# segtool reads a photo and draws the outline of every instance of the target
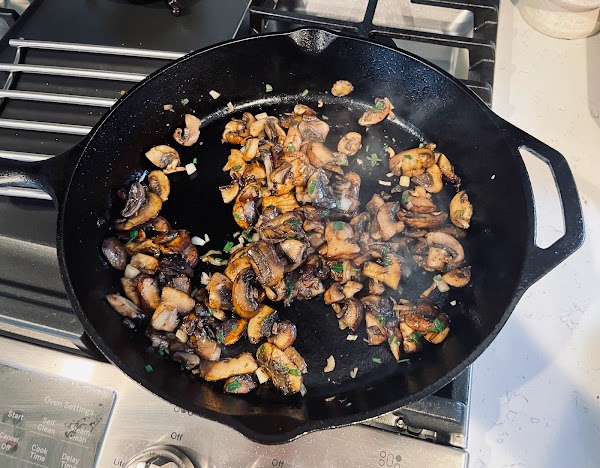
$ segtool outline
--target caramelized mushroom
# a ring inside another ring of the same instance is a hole
[[[382,239],[387,240],[403,230],[405,225],[402,220],[398,220],[397,215],[399,208],[398,203],[392,202],[387,202],[382,205],[377,212],[377,222]]]
[[[261,304],[256,315],[249,320],[248,325],[248,338],[251,344],[257,344],[261,339],[270,336],[273,325],[279,317],[276,310],[264,304]]]
[[[115,223],[115,228],[120,231],[128,231],[136,227],[149,221],[158,215],[162,207],[162,202],[160,197],[154,193],[150,192],[146,203],[133,215],[127,219],[119,220]]]
[[[213,309],[232,310],[233,306],[232,301],[232,281],[222,273],[216,272],[213,273],[207,286],[207,288],[209,295],[208,306]]]
[[[375,106],[372,107],[365,111],[358,121],[359,125],[364,126],[370,126],[378,123],[384,120],[390,113],[393,108],[392,104],[387,97],[382,98],[384,99],[378,98],[375,99]]]
[[[461,179],[455,174],[453,166],[448,159],[444,154],[440,153],[437,160],[437,164],[441,171],[443,176],[450,182],[456,185],[460,185]]]
[[[420,351],[422,348],[422,341],[421,343],[422,335],[420,332],[416,331],[403,322],[399,322],[399,329],[403,338],[402,342],[404,353],[414,353]]]
[[[137,253],[132,256],[130,260],[130,264],[142,272],[150,275],[155,274],[159,267],[159,261],[155,257],[140,253]]]
[[[178,314],[176,310],[167,308],[164,304],[160,304],[155,310],[152,316],[151,321],[151,325],[155,330],[159,330],[171,332],[176,329],[179,323],[179,318]]]
[[[442,275],[442,280],[450,286],[455,287],[462,287],[466,286],[469,282],[471,277],[471,267],[463,267],[461,268],[455,268]]]
[[[327,164],[328,163],[335,162],[335,157],[332,151],[330,151],[322,142],[314,141],[307,144],[304,150],[308,157],[310,162],[314,167],[319,168]]]
[[[289,346],[284,349],[285,354],[300,371],[302,374],[306,374],[308,370],[307,365],[303,357],[299,353],[293,346]]]
[[[440,268],[437,264],[435,268],[444,271],[446,262],[452,266],[459,266],[464,260],[464,249],[457,239],[447,234],[440,232],[430,232],[425,236],[427,244],[430,246],[430,252],[432,249],[443,250],[448,254],[447,259],[442,267]]]
[[[360,252],[360,248],[354,241],[354,234],[351,224],[340,221],[336,221],[327,223],[325,231],[325,237],[327,244],[327,248],[326,255],[329,259],[336,260],[351,258]]]
[[[339,97],[349,95],[354,89],[352,83],[346,80],[337,80],[333,85],[331,89],[331,93],[335,96]]]
[[[425,148],[415,148],[403,151],[391,157],[389,165],[391,171],[396,175],[404,175],[410,177],[418,176],[424,173],[426,169],[435,164],[435,157],[432,151],[428,148],[424,147]]]
[[[442,174],[439,167],[435,164],[431,165],[433,166],[428,167],[424,173],[420,175],[413,177],[412,179],[414,183],[424,187],[428,192],[432,193],[436,193],[440,192],[443,188]]]
[[[198,141],[200,134],[200,130],[201,122],[198,118],[191,114],[185,114],[185,129],[177,128],[174,133],[173,138],[180,144],[184,146],[191,146]]]
[[[337,151],[347,156],[352,156],[356,154],[362,147],[362,137],[360,133],[354,132],[349,132],[341,138],[337,146]]]
[[[401,276],[401,265],[399,259],[395,254],[390,252],[384,255],[381,265],[374,262],[367,262],[364,266],[362,272],[364,276],[374,279],[385,284],[394,290],[398,288]]]
[[[302,120],[299,124],[298,127],[303,141],[322,142],[326,139],[330,128],[328,124],[315,116],[304,115]]]
[[[453,224],[458,227],[464,229],[468,229],[470,225],[470,221],[473,214],[473,209],[466,192],[462,190],[455,195],[452,199],[449,206],[450,218]]]
[[[274,323],[271,330],[271,335],[267,338],[269,342],[273,344],[279,348],[285,350],[293,344],[296,339],[297,335],[297,329],[295,325],[291,322],[287,320],[282,321]]]
[[[226,393],[239,394],[246,394],[255,389],[257,385],[249,374],[245,374],[243,375],[236,375],[229,378],[225,381],[223,389]]]
[[[256,278],[253,268],[245,268],[239,272],[233,283],[232,290],[232,302],[236,313],[241,317],[247,319],[251,319],[258,312],[259,306],[257,299],[258,292],[257,291],[253,284]]]
[[[180,166],[180,157],[177,151],[171,147],[166,145],[159,145],[152,148],[145,153],[146,157],[155,165],[167,173],[184,170],[186,169]]]
[[[338,317],[340,329],[350,328],[352,331],[356,332],[363,319],[363,309],[361,301],[355,298],[348,298],[343,301],[340,313]]]
[[[130,319],[137,319],[144,318],[145,316],[141,309],[128,299],[118,294],[111,294],[106,296],[106,299],[113,309],[123,316]]]
[[[285,395],[287,395],[299,392],[302,384],[302,379],[301,372],[296,366],[286,353],[271,343],[264,343],[259,348],[257,352],[257,362],[266,369],[270,376],[274,385]]]
[[[170,184],[169,180],[167,176],[164,172],[160,171],[153,171],[148,174],[148,184],[150,191],[154,193],[159,196],[162,202],[167,201],[170,193]]]
[[[255,372],[258,367],[255,359],[250,353],[244,352],[238,356],[218,361],[207,361],[201,362],[199,368],[201,377],[209,381],[225,380],[234,375],[251,374]]]
[[[225,346],[229,346],[237,342],[242,336],[246,330],[248,325],[248,321],[244,319],[237,319],[234,318],[227,320],[221,325],[221,329],[222,337],[218,334],[217,337]]]
[[[122,286],[123,291],[126,297],[133,303],[140,308],[140,298],[138,293],[137,286],[138,282],[137,277],[133,279],[123,277],[120,281]]]
[[[130,217],[136,214],[142,206],[146,203],[147,199],[146,192],[144,187],[141,183],[137,182],[133,182],[130,187],[125,204],[125,206],[121,212],[121,215],[126,218]]]
[[[121,271],[125,270],[127,263],[127,253],[125,248],[118,239],[112,237],[104,239],[102,246],[102,252],[105,257],[111,266],[116,269]]]
[[[164,286],[162,290],[161,295],[161,304],[170,309],[176,310],[176,311],[181,313],[185,313],[189,312],[194,309],[195,302],[190,296],[174,288],[168,286]]]
[[[160,304],[160,293],[158,285],[155,279],[151,277],[143,277],[137,284],[137,288],[140,298],[141,307],[148,313],[155,311]]]
[[[262,241],[253,242],[248,250],[248,255],[251,261],[252,266],[257,276],[258,282],[263,285],[272,286],[278,283],[283,278],[284,270],[284,264],[278,256],[272,243],[260,240]]]

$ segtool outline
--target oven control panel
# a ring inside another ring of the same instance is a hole
[[[61,379],[0,364],[0,467],[44,467],[77,468],[93,466],[100,443],[102,441],[115,398],[113,391],[65,379]]]

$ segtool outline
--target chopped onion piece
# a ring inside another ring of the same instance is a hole
[[[395,175],[391,172],[387,172],[389,173],[386,173],[386,177],[392,177]]]
[[[450,303],[450,305],[454,306],[458,303],[457,302],[456,300],[452,300]]]
[[[258,242],[256,241],[260,240],[260,236],[258,232],[254,232],[252,236],[252,241],[254,242]]]
[[[260,384],[262,384],[266,382],[270,379],[270,377],[268,373],[263,367],[259,367],[255,372],[255,374]]]
[[[399,181],[399,185],[403,187],[409,187],[410,185],[410,177],[404,175],[402,176],[401,176]]]
[[[327,373],[333,371],[335,367],[335,359],[333,355],[330,355],[327,359],[327,364],[323,370],[323,372]]]
[[[358,335],[349,334],[348,336],[347,334],[346,340],[349,341],[353,341],[357,340],[358,336]]]
[[[185,169],[188,175],[191,175],[197,171],[197,169],[194,163],[190,163],[185,166]]]
[[[182,330],[177,330],[176,334],[175,335],[178,341],[185,343],[188,341],[188,335]]]
[[[353,380],[356,376],[358,371],[358,367],[355,367],[350,373],[351,378],[353,378]]]
[[[381,185],[387,186],[391,186],[391,182],[390,181],[378,180],[378,183]]]
[[[304,384],[302,383],[300,387],[300,392],[301,396],[305,396],[307,394],[307,390]]]
[[[197,236],[193,236],[191,239],[191,243],[195,245],[202,246],[206,244],[206,241],[201,238]]]
[[[359,165],[362,165],[363,164],[363,160],[359,158],[356,159],[356,160]]]
[[[133,279],[134,278],[140,274],[140,270],[137,269],[137,268],[130,264],[128,264],[124,270],[124,274],[125,278],[129,279]]]
[[[450,289],[449,285],[442,279],[441,278],[437,279],[437,274],[435,278],[434,276],[434,281],[438,290],[443,293],[448,292]]]
[[[162,106],[165,111],[169,111],[173,110],[173,105],[171,104],[166,104]]]
[[[325,398],[325,401],[328,402],[334,401],[336,398],[336,396],[331,396],[333,397],[329,397]]]
[[[222,254],[222,251],[218,250],[214,250],[212,249],[210,250],[201,256],[200,255],[200,259],[203,259],[211,255],[220,254]]]
[[[255,117],[256,120],[266,119],[268,116],[269,115],[265,112],[261,112],[263,113],[256,114]]]
[[[230,112],[234,112],[235,109],[233,104],[230,102],[228,102],[227,105],[227,107]]]
[[[202,271],[200,280],[201,284],[206,285],[209,283],[210,277],[206,272],[203,272]]]
[[[345,198],[340,199],[339,208],[340,209],[344,211],[348,210],[351,206],[352,204],[352,200],[349,199],[344,197]]]
[[[210,90],[209,93],[210,96],[214,99],[218,99],[220,97],[220,93],[214,90]]]
[[[324,104],[322,100],[318,100],[318,106],[319,108],[323,107]]]
[[[206,243],[210,241],[210,239],[208,235],[208,234],[205,233],[204,238],[204,239]]]

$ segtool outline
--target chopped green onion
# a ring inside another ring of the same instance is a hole
[[[401,200],[403,204],[406,204],[408,200],[411,196],[411,194],[407,191],[403,193],[402,198]]]
[[[297,376],[300,376],[301,374],[299,370],[297,369],[289,369],[289,374]]]
[[[158,352],[160,356],[164,356],[164,351],[161,349],[159,349]]]
[[[301,221],[297,219],[293,218],[292,217],[289,221],[289,224],[293,226],[293,227],[297,227],[301,226]]]
[[[386,144],[385,143],[383,147],[384,151],[388,151],[386,150],[390,147]]]
[[[197,164],[198,163],[198,159],[197,158],[193,158],[192,162],[194,163],[192,164]]]
[[[409,160],[412,160],[412,156],[409,154],[404,154],[403,157]]]
[[[329,117],[325,115],[322,115],[322,119],[325,120],[329,120]]]
[[[385,255],[382,259],[382,265],[385,267],[390,266],[392,264],[392,260],[388,257],[390,256]]]
[[[446,329],[446,325],[440,320],[436,317],[434,320],[433,325],[428,329],[431,331],[436,333],[440,333]]]
[[[288,147],[288,151],[295,151],[296,149],[294,145],[292,144],[291,143]]]
[[[381,358],[372,358],[372,361],[378,364],[381,364],[382,362]]]
[[[234,245],[234,243],[230,241],[226,243],[223,249],[224,251],[224,252],[228,253]]]
[[[377,102],[374,107],[378,110],[382,110],[384,106],[384,104],[383,100],[381,100]]]
[[[333,230],[336,231],[344,230],[346,225],[347,224],[341,221],[335,221],[333,224]]]
[[[369,146],[368,144],[365,148],[365,152],[368,152],[369,150]]]
[[[330,215],[330,211],[328,210],[323,210],[319,212],[319,214],[321,217],[326,218]]]
[[[222,343],[224,342],[225,337],[223,332],[221,331],[219,332],[218,332],[216,336],[219,342]]]
[[[138,235],[139,230],[132,230],[134,231],[130,231],[129,236],[130,240],[135,239]]]
[[[268,84],[266,84],[265,88],[267,93],[268,92],[272,92],[273,90],[273,89],[272,85]]]
[[[410,335],[409,340],[414,342],[416,343],[420,343],[421,336],[422,336],[420,332],[419,331],[415,331]]]
[[[293,290],[293,284],[291,278],[288,276],[285,281],[286,291],[286,296],[288,299],[292,296]]]
[[[446,263],[444,267],[444,272],[448,272],[448,271],[452,270],[453,266],[451,264],[447,263]]]
[[[301,94],[301,96],[306,96],[309,92],[309,90],[308,89],[304,89]]]
[[[439,282],[442,281],[442,278],[440,274],[438,274],[434,276],[433,279],[435,282]]]
[[[230,392],[232,392],[240,388],[242,385],[239,381],[235,380],[234,380],[226,385],[226,390]]]
[[[311,194],[313,193],[316,188],[317,184],[316,180],[311,180],[308,186],[308,193]]]
[[[185,98],[180,101],[183,106],[184,104],[184,106],[188,104],[189,103],[189,99],[187,98]]]
[[[152,373],[153,371],[153,367],[149,364],[145,366],[145,369],[147,373]]]
[[[343,265],[341,264],[334,264],[330,267],[332,271],[338,272],[342,272],[343,270]]]
[[[240,170],[242,166],[240,165],[237,165],[233,166],[233,169],[237,171],[238,170]]]
[[[393,137],[391,138],[392,142],[396,143],[396,141],[395,137]]]
[[[425,144],[424,143],[420,143],[419,146],[419,148],[424,148],[425,146]]]
[[[235,214],[233,215],[235,219],[240,220],[243,218],[239,215],[237,214]]]
[[[247,233],[245,232],[244,231],[242,235],[247,242],[253,242],[252,236],[251,236]]]
[[[406,358],[404,359],[398,360],[397,363],[406,363],[404,362],[410,363],[410,359]]]
[[[377,318],[378,321],[382,327],[385,327],[386,321],[386,319],[385,318],[380,316],[380,317]]]
[[[247,368],[249,364],[247,362],[244,366],[244,368]]]
[[[214,260],[220,263],[221,261],[222,263],[222,258],[218,257],[215,257]]]

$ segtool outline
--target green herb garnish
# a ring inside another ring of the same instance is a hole
[[[147,373],[152,373],[153,371],[153,367],[149,364],[145,366],[145,369]]]
[[[266,84],[265,87],[266,92],[272,92],[273,90],[273,89],[272,85],[268,84]]]
[[[183,106],[184,104],[184,106],[188,104],[189,103],[189,99],[187,98],[185,98],[180,101]]]
[[[418,331],[414,331],[413,334],[410,335],[409,340],[414,342],[416,343],[420,343],[421,336],[422,336],[420,332]]]
[[[317,184],[316,180],[311,180],[308,186],[308,193],[311,194],[313,193],[316,188]]]
[[[295,218],[292,218],[289,220],[289,224],[294,227],[300,227],[301,225],[301,221]]]
[[[287,151],[295,151],[296,149],[294,145],[292,144],[290,144],[287,149],[289,150]]]
[[[412,160],[412,156],[409,154],[404,154],[403,157],[409,160]]]
[[[325,120],[329,120],[329,117],[325,115],[322,115],[322,119]]]
[[[385,327],[386,321],[386,319],[385,318],[380,316],[380,317],[377,318],[378,321],[382,327]]]
[[[378,364],[381,364],[382,362],[381,358],[372,358],[372,361]]]
[[[221,343],[223,343],[225,338],[224,333],[221,331],[220,331],[216,334],[217,340]]]
[[[306,96],[309,92],[309,90],[308,89],[304,89],[301,94],[301,96]]]
[[[365,152],[368,152],[369,150],[369,146],[368,144],[365,148]]]
[[[383,100],[381,100],[377,102],[374,107],[378,110],[382,110],[384,106],[384,104]]]
[[[239,381],[235,380],[232,381],[226,385],[226,391],[231,392],[232,392],[240,388],[242,385]]]
[[[382,265],[385,267],[389,266],[392,264],[392,260],[390,259],[388,255],[384,255],[382,258]]]
[[[337,272],[343,272],[343,265],[338,263],[331,265],[331,270]]]
[[[429,329],[431,331],[436,333],[440,333],[446,329],[446,325],[439,319],[435,317],[433,324]]]
[[[222,258],[218,257],[215,257],[214,260],[220,263],[221,261],[222,263]]]
[[[237,171],[238,170],[240,170],[242,166],[240,165],[237,165],[233,166],[233,169]]]
[[[453,269],[453,266],[451,264],[447,263],[444,266],[444,272],[447,272]]]
[[[130,231],[129,235],[129,239],[132,240],[139,236],[138,235],[139,231],[137,230],[132,230],[134,231]]]
[[[290,375],[300,376],[301,374],[299,370],[297,369],[289,369],[289,371],[288,371]]]
[[[397,363],[406,363],[404,362],[410,363],[410,359],[406,358],[404,359],[398,360]]]
[[[247,242],[253,242],[253,240],[252,238],[248,233],[244,232],[243,231],[242,235]]]
[[[198,159],[197,158],[193,158],[192,162],[194,163],[192,164],[197,164],[198,163]]]
[[[161,349],[159,349],[158,352],[160,356],[164,356],[164,351]]]
[[[419,146],[420,150],[421,149],[425,147],[425,144],[424,143],[420,143]]]
[[[286,296],[288,299],[291,298],[293,291],[293,284],[291,278],[288,276],[285,281],[286,291]]]
[[[346,223],[345,223],[341,221],[335,221],[332,226],[334,231],[338,231],[343,230],[345,229]]]
[[[407,191],[403,193],[402,198],[401,200],[403,204],[406,204],[408,200],[411,196],[411,194]]]
[[[237,214],[233,214],[234,218],[237,220],[241,220],[242,218],[241,216]]]
[[[372,155],[366,157],[366,159],[370,161],[372,165],[376,165],[383,160],[375,153],[370,154]]]
[[[228,241],[225,245],[223,249],[224,252],[228,253],[234,245],[233,242],[229,241]]]
[[[439,282],[442,281],[442,278],[440,274],[438,274],[434,276],[433,279],[435,282]]]

